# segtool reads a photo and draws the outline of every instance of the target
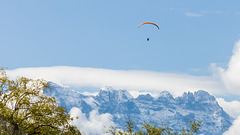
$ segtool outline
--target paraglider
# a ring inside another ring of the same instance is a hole
[[[153,25],[157,27],[157,29],[160,29],[158,25],[154,23],[150,22],[143,22],[145,23],[141,23],[138,27],[139,28],[143,25],[148,24]],[[147,38],[147,40],[148,42],[150,38]]]

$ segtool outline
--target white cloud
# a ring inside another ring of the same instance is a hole
[[[234,118],[238,118],[236,117],[240,116],[240,108],[239,110],[240,106],[240,102],[238,101],[234,101],[228,102],[226,101],[222,98],[218,98],[216,99],[219,104],[228,114]]]
[[[199,17],[204,16],[202,14],[190,12],[185,12],[185,15],[191,17]]]
[[[174,96],[180,95],[186,91],[206,90],[212,94],[220,94],[224,92],[224,88],[219,80],[213,77],[209,76],[195,76],[184,74],[178,74],[158,72],[145,71],[131,70],[115,70],[95,68],[68,67],[66,66],[59,66],[55,67],[50,67],[28,68],[22,68],[14,70],[8,70],[7,73],[12,77],[23,76],[35,79],[38,78],[43,78],[49,81],[52,81],[59,84],[64,85],[78,87],[84,87],[89,86],[99,88],[106,86],[111,86],[116,89],[122,89],[138,91],[143,90],[159,91],[166,90],[170,91]]]
[[[240,41],[237,41],[235,45],[233,50],[233,54],[228,64],[228,68],[226,69],[224,69],[220,67],[214,66],[215,73],[222,81],[227,89],[229,93],[234,94],[240,95]]]
[[[227,131],[222,135],[240,135],[240,128],[239,130],[240,124],[240,115],[233,123],[231,127],[230,127],[228,131]]]
[[[97,110],[93,110],[90,114],[89,118],[88,119],[84,113],[78,108],[74,107],[70,110],[69,115],[70,113],[71,117],[77,118],[75,117],[80,117],[77,119],[73,119],[75,120],[71,123],[74,125],[76,125],[79,130],[87,135],[96,135],[100,133],[102,133],[102,134],[109,129],[110,126],[115,126],[114,122],[112,120],[112,115],[108,113],[103,114],[99,114]]]

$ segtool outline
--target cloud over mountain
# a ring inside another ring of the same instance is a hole
[[[185,91],[195,91],[201,89],[207,90],[211,93],[217,94],[221,93],[222,87],[221,83],[216,80],[216,78],[205,76],[193,76],[185,74],[178,74],[158,72],[147,71],[131,70],[115,70],[95,68],[70,67],[65,66],[59,66],[55,67],[50,67],[28,68],[22,68],[8,71],[9,76],[25,76],[31,78],[43,78],[49,81],[52,81],[59,84],[77,87],[87,86],[91,86],[99,88],[106,86],[106,85],[111,86],[117,89],[136,90],[136,91],[141,90],[150,90],[154,91],[163,90],[168,90],[175,95],[181,95]]]

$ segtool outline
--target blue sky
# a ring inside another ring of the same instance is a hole
[[[225,66],[228,62],[232,54],[233,45],[240,38],[240,11],[239,9],[240,1],[208,0],[195,1],[187,0],[150,0],[129,1],[123,0],[119,1],[103,0],[105,1],[90,0],[86,1],[74,0],[69,1],[63,0],[55,0],[49,1],[45,0],[37,1],[24,0],[22,1],[0,1],[0,29],[1,65],[11,69],[27,67],[68,66],[86,67],[101,68],[121,70],[145,70],[166,72],[185,73],[199,75],[209,75],[208,68],[211,63],[216,63]],[[150,26],[145,26],[138,30],[138,25],[146,21],[150,21],[159,25],[160,31],[154,29]],[[146,41],[146,37],[150,37],[150,42]]]

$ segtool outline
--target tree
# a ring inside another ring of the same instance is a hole
[[[183,135],[194,135],[200,128],[203,124],[202,125],[202,120],[201,122],[189,120],[188,123],[189,121],[189,127],[186,131],[183,127],[183,129],[181,133]]]
[[[46,81],[39,79],[37,80],[29,79],[25,77],[20,77],[14,80],[10,80],[7,75],[4,69],[0,69],[0,130],[0,134],[24,135],[27,134],[52,134],[50,135],[59,134],[66,135],[77,134],[75,135],[81,134],[79,130],[74,126],[70,125],[69,121],[73,120],[63,107],[58,106],[55,98],[46,96],[43,92],[46,90],[50,89],[50,85]]]
[[[142,126],[142,128],[138,131],[134,132],[134,125],[132,121],[131,120],[127,120],[129,121],[126,121],[126,130],[124,131],[118,130],[112,126],[110,128],[106,133],[109,133],[113,135],[193,135],[199,130],[202,125],[201,122],[195,121],[189,121],[189,129],[184,129],[183,127],[182,131],[178,132],[173,131],[170,127],[160,126],[157,124],[152,125],[148,123],[145,122]]]

